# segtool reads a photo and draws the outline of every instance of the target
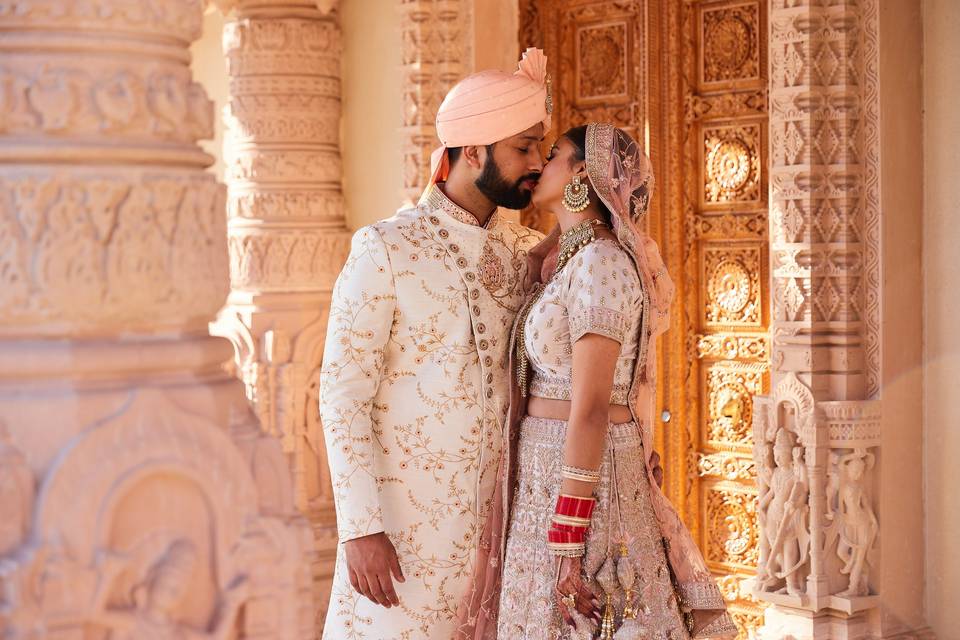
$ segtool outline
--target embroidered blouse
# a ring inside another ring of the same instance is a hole
[[[638,347],[642,298],[641,284],[635,267],[628,255],[614,239],[598,238],[582,249],[553,277],[530,310],[525,323],[525,345],[532,371],[529,395],[553,399],[570,400],[572,385],[572,345],[585,334],[594,333],[621,342],[621,349],[615,371],[611,404],[626,404]]]

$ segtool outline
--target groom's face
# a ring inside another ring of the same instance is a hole
[[[475,181],[478,190],[498,206],[513,209],[523,209],[529,204],[543,167],[543,159],[539,148],[544,134],[542,124],[537,124],[526,131],[488,146],[482,150],[483,160],[482,171]]]

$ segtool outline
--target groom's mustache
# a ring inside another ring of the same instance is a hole
[[[531,173],[525,175],[518,179],[515,183],[515,187],[519,187],[523,182],[528,180],[536,182],[540,180],[541,174],[539,173]]]

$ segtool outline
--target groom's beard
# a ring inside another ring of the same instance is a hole
[[[487,154],[481,175],[476,179],[475,184],[479,191],[499,207],[518,210],[526,208],[530,203],[532,196],[532,191],[521,189],[520,184],[527,180],[537,180],[541,177],[539,173],[526,174],[513,183],[508,182],[502,175],[492,159],[491,154]]]

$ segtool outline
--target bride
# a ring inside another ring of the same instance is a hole
[[[593,124],[568,130],[553,146],[532,199],[539,209],[556,213],[560,229],[532,252],[531,271],[541,273],[514,325],[514,375],[509,431],[500,465],[495,502],[483,532],[472,591],[461,608],[459,638],[537,640],[602,638],[607,640],[712,638],[736,635],[736,628],[692,538],[654,481],[651,466],[656,337],[667,328],[673,288],[656,246],[645,230],[645,216],[654,185],[650,162],[628,134],[610,124]]]

